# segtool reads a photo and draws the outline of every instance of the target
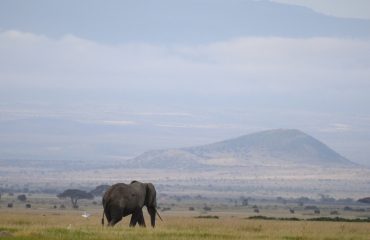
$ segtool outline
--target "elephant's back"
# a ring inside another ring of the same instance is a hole
[[[108,188],[103,197],[103,205],[111,199],[115,199],[122,195],[123,194],[128,192],[129,191],[130,191],[129,187],[130,186],[124,183],[118,183],[113,185],[109,188]]]

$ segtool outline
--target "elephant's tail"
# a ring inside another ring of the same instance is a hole
[[[163,222],[163,221],[160,215],[159,214],[158,210],[156,209],[155,208],[156,212],[156,213],[161,221]]]
[[[104,226],[104,221],[105,211],[103,209],[103,213],[101,221],[102,226]]]

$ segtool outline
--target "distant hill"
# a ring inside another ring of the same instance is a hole
[[[149,151],[129,161],[129,165],[133,167],[154,168],[191,168],[214,167],[262,166],[303,166],[342,167],[355,166],[355,164],[339,154],[318,140],[298,130],[284,129],[280,129],[254,133],[236,138],[207,145],[186,148]]]

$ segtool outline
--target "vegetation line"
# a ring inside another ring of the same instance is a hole
[[[272,220],[291,221],[323,221],[342,222],[370,222],[370,217],[366,219],[357,218],[353,219],[344,218],[340,217],[333,217],[335,218],[327,217],[322,217],[306,219],[301,219],[293,217],[291,218],[282,218],[270,217],[258,215],[259,216],[252,216],[247,218],[247,219],[260,220]]]

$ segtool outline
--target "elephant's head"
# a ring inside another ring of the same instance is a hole
[[[153,184],[149,183],[146,183],[146,193],[145,202],[144,204],[146,205],[151,218],[151,224],[153,228],[155,225],[155,223],[156,213],[161,220],[162,220],[158,212],[157,211],[156,192],[156,191]]]

